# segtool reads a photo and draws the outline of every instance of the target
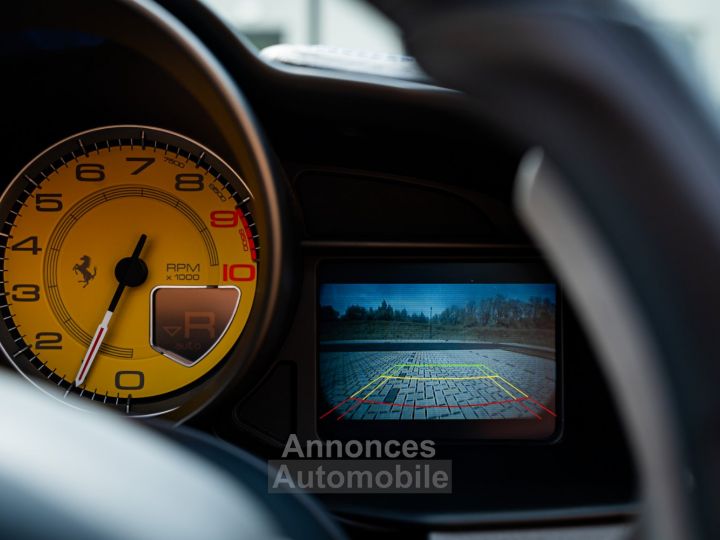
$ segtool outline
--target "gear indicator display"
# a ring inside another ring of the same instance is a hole
[[[151,326],[150,339],[152,348],[167,357],[185,366],[193,366],[207,356],[220,341],[230,325],[238,308],[241,294],[236,286],[160,286],[153,289],[151,296]]]

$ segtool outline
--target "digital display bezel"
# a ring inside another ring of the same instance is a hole
[[[563,402],[562,295],[558,284],[546,266],[539,260],[493,260],[447,261],[390,261],[386,260],[362,261],[325,261],[318,266],[315,303],[316,311],[315,354],[316,378],[316,425],[319,438],[344,440],[355,439],[387,439],[430,438],[437,441],[451,441],[539,443],[553,443],[560,439],[563,426]],[[328,407],[321,389],[322,376],[320,362],[321,347],[320,292],[324,284],[392,284],[433,283],[443,284],[462,283],[496,284],[551,283],[556,286],[555,339],[555,411],[554,425],[552,431],[535,429],[536,419],[476,420],[370,420],[328,421],[318,419]]]

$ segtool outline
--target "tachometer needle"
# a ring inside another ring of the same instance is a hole
[[[75,378],[75,385],[79,386],[83,384],[98,353],[102,343],[107,333],[109,323],[113,315],[125,288],[138,286],[147,279],[147,266],[139,257],[146,240],[147,236],[142,234],[136,245],[131,257],[127,257],[118,262],[115,269],[115,276],[118,281],[118,285],[108,308],[100,324],[97,328]]]
[[[83,383],[96,356],[107,332],[108,325],[113,314],[113,311],[107,311],[104,316],[100,325],[98,326],[89,348],[86,353],[75,379],[75,385],[79,386]]]

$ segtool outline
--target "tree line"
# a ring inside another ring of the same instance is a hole
[[[531,297],[527,301],[509,298],[502,295],[497,295],[490,298],[484,298],[478,301],[469,301],[463,306],[451,306],[431,316],[422,311],[410,313],[405,309],[397,310],[384,300],[375,308],[368,308],[358,305],[350,305],[342,314],[330,305],[320,306],[320,319],[325,322],[340,321],[387,321],[469,327],[543,328],[555,328],[556,305],[549,298]]]

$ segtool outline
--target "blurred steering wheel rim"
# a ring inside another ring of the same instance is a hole
[[[720,272],[720,151],[720,138],[716,115],[676,62],[676,57],[631,8],[620,2],[519,1],[434,3],[399,0],[370,0],[402,28],[409,51],[429,75],[443,85],[466,92],[472,98],[467,111],[505,131],[528,148],[541,147],[524,158],[516,188],[516,210],[558,274],[597,351],[611,384],[640,468],[644,506],[640,533],[650,538],[720,538],[720,439],[717,428],[720,394],[713,387],[720,379],[720,367],[711,362],[717,325],[709,306],[720,301],[716,277]],[[619,321],[635,331],[630,345],[627,332],[616,332]]]

